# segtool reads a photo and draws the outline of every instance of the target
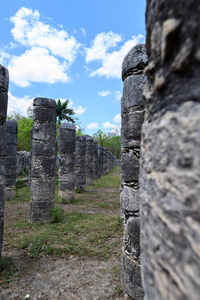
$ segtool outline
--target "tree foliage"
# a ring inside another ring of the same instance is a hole
[[[66,100],[66,101],[62,103],[60,99],[58,99],[56,107],[56,112],[58,120],[58,124],[60,125],[62,120],[67,120],[69,122],[75,123],[74,118],[70,117],[73,116],[75,114],[73,110],[73,109],[68,108],[69,100]]]
[[[30,130],[33,126],[33,119],[32,110],[30,107],[28,110],[28,117],[22,116],[21,114],[14,111],[8,116],[8,120],[18,121],[18,126],[17,145],[17,151],[30,151]]]
[[[101,146],[107,148],[112,154],[116,156],[117,159],[120,159],[121,153],[121,136],[112,134],[107,134],[103,132],[100,130],[98,130],[93,136],[93,138],[95,138]]]

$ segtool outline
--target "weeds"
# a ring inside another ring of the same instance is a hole
[[[58,223],[63,221],[64,217],[64,209],[63,209],[59,207],[54,207],[54,208],[50,210],[51,222],[52,223]]]
[[[16,264],[16,263],[13,262],[12,258],[8,257],[2,257],[0,264],[0,285],[3,289],[4,288],[11,282],[14,277],[19,277],[20,273],[20,272]]]

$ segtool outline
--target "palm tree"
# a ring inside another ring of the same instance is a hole
[[[68,121],[69,122],[75,123],[74,119],[69,116],[71,116],[75,114],[73,110],[74,109],[67,108],[68,104],[69,104],[69,100],[67,100],[64,102],[62,104],[60,99],[58,99],[56,107],[56,112],[58,119],[58,124],[60,125],[62,120],[64,119]]]

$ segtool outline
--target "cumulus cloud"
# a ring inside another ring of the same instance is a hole
[[[86,126],[88,127],[86,128],[91,129],[97,129],[99,127],[99,123],[95,122],[92,122]]]
[[[9,92],[8,93],[8,114],[9,114],[14,111],[21,113],[21,114],[26,116],[27,114],[27,110],[29,107],[29,106],[33,104],[33,99],[35,98],[30,98],[30,97],[26,95],[23,97],[17,97],[11,94],[13,93]]]
[[[41,82],[46,83],[65,82],[69,82],[70,79],[65,72],[67,68],[66,62],[60,63],[58,59],[51,55],[47,49],[36,47],[34,47],[30,50],[26,50],[26,52],[20,56],[12,56],[12,57],[8,66],[9,71],[10,75],[10,80],[14,82],[17,85],[21,87],[25,87],[30,85],[30,82]]]
[[[103,97],[107,96],[108,95],[112,93],[109,91],[102,90],[98,92],[99,95]]]
[[[116,100],[121,100],[122,94],[120,91],[114,91],[115,96]]]
[[[117,123],[121,123],[121,116],[122,115],[118,114],[113,118],[113,121]]]
[[[133,46],[134,46],[138,43],[143,41],[144,37],[142,35],[134,36],[119,47],[118,44],[121,43],[123,39],[121,35],[120,35],[111,31],[107,33],[99,33],[95,38],[92,43],[90,48],[85,48],[86,56],[86,63],[94,61],[101,61],[101,67],[94,70],[90,73],[90,76],[105,76],[108,78],[121,78],[121,68],[122,62],[125,56]]]
[[[104,123],[104,121],[102,124],[104,128],[115,128],[118,126],[115,124],[113,124],[108,121]]]
[[[40,21],[40,14],[37,10],[33,11],[34,10],[23,7],[16,13],[17,14],[9,19],[14,23],[14,27],[11,32],[15,40],[25,46],[30,47],[41,47],[46,49],[54,55],[61,57],[68,61],[69,64],[73,63],[75,59],[80,45],[73,36],[69,36],[67,32],[63,30],[58,30],[51,26]]]
[[[84,108],[81,106],[80,105],[76,106],[75,107],[74,103],[70,97],[68,107],[72,109],[73,109],[74,113],[78,115],[82,115],[86,110],[86,108]],[[67,100],[68,99],[64,99],[60,98],[61,102],[63,102]]]
[[[84,37],[86,34],[86,30],[83,28],[81,28],[81,31]]]

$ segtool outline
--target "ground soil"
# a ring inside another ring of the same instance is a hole
[[[7,286],[0,289],[0,300],[19,300],[23,299],[60,300],[68,299],[72,300],[79,299],[85,300],[110,299],[118,300],[129,299],[129,297],[123,293],[120,281],[120,251],[122,240],[121,232],[117,238],[117,245],[114,254],[107,260],[100,259],[95,257],[90,257],[74,255],[70,255],[62,258],[52,256],[44,256],[38,259],[32,258],[18,250],[7,245],[5,238],[4,241],[3,256],[10,256],[20,271],[19,277],[14,276]],[[120,214],[119,201],[119,188],[101,188],[95,189],[95,198],[105,203],[109,203],[110,207],[105,209],[95,204],[95,199],[93,204],[84,203],[80,205],[71,204],[61,205],[66,211],[79,211],[91,213],[108,214],[112,217],[112,214]],[[5,228],[22,217],[20,213],[27,214],[28,218],[29,202],[6,202],[5,215]],[[87,197],[94,197],[93,186],[88,189]],[[85,197],[84,193],[78,197]]]

